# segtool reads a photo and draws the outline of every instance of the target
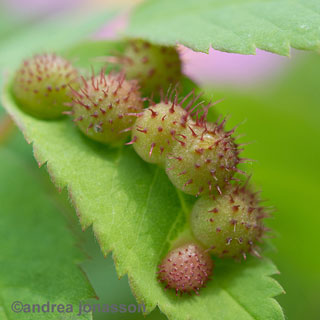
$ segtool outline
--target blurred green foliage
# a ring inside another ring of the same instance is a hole
[[[55,195],[52,199],[46,190],[46,186],[38,175],[34,175],[24,161],[24,157],[18,157],[16,153],[11,152],[4,147],[0,147],[0,175],[1,179],[0,190],[1,215],[0,224],[0,289],[1,299],[0,304],[6,312],[3,319],[30,319],[30,313],[15,313],[9,311],[11,304],[15,301],[20,301],[25,304],[46,304],[49,300],[51,304],[73,304],[75,310],[79,302],[92,297],[94,293],[88,280],[78,267],[78,263],[85,259],[85,255],[74,245],[78,242],[76,234],[71,231],[67,224],[75,224],[60,213],[65,213],[55,200]],[[53,319],[57,314],[40,313],[32,316],[37,319]],[[90,314],[84,314],[80,319],[91,319]],[[64,319],[73,319],[73,314],[66,314]]]

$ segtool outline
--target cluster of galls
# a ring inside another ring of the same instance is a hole
[[[183,107],[183,103],[188,101],[186,97],[179,102],[177,93],[174,98],[167,97],[157,104],[153,104],[137,116],[137,120],[132,130],[132,142],[135,150],[145,161],[158,164],[165,167],[168,176],[174,185],[185,193],[197,196],[208,194],[222,193],[222,189],[231,182],[235,172],[239,170],[235,167],[243,160],[238,157],[239,151],[231,135],[233,131],[225,132],[224,127],[225,120],[220,123],[206,123],[206,112],[210,105],[206,107],[203,114],[194,120],[192,116],[193,113],[199,114],[199,109],[195,111],[197,97],[192,97],[187,106]]]
[[[222,194],[213,196],[208,194],[201,197],[196,202],[191,213],[190,222],[192,233],[195,240],[184,245],[173,248],[162,261],[159,267],[159,281],[165,283],[167,288],[171,288],[175,290],[176,294],[189,293],[193,290],[197,294],[210,278],[214,266],[210,254],[220,258],[232,258],[238,261],[242,259],[246,260],[248,252],[257,257],[260,257],[259,250],[257,244],[261,239],[267,229],[264,226],[262,220],[269,216],[267,210],[260,205],[260,201],[258,193],[254,193],[245,185],[236,184],[234,185],[229,185],[223,190]],[[188,248],[187,252],[184,248]]]
[[[247,160],[239,158],[240,151],[232,136],[234,129],[230,131],[225,131],[225,120],[213,123],[207,122],[206,117],[210,104],[201,109],[197,103],[198,98],[191,93],[182,100],[172,93],[164,98],[157,104],[153,103],[137,115],[137,119],[132,129],[132,140],[128,143],[133,145],[135,150],[145,161],[163,166],[173,184],[181,191],[201,198],[195,203],[190,219],[192,232],[195,239],[194,243],[189,242],[182,246],[174,247],[163,260],[159,268],[159,280],[165,283],[167,288],[171,288],[180,293],[195,291],[197,293],[204,285],[212,272],[211,254],[221,258],[246,259],[246,254],[250,253],[259,256],[256,244],[261,238],[265,230],[262,221],[267,215],[264,208],[260,206],[260,200],[257,193],[252,193],[245,183],[242,187],[234,176],[236,172],[244,174],[236,165]]]
[[[122,61],[122,72],[105,74],[103,69],[99,75],[86,79],[79,77],[77,70],[65,59],[52,54],[38,55],[24,62],[16,74],[13,89],[16,98],[23,109],[32,115],[44,119],[54,119],[63,114],[69,114],[82,132],[92,139],[103,143],[115,145],[123,143],[131,133],[131,141],[125,144],[131,145],[140,157],[147,162],[162,166],[175,187],[190,195],[200,196],[192,211],[190,223],[194,240],[188,242],[171,250],[160,265],[159,280],[165,283],[167,288],[171,288],[180,293],[198,291],[208,280],[213,268],[212,254],[220,258],[231,257],[238,259],[250,252],[258,256],[256,244],[261,238],[265,230],[262,221],[267,215],[266,210],[260,206],[258,194],[232,181],[236,172],[243,173],[236,165],[246,160],[239,158],[239,149],[232,136],[234,130],[225,131],[225,120],[209,123],[206,118],[210,104],[202,108],[202,102],[198,103],[199,97],[192,92],[180,100],[177,91],[177,86],[172,90],[167,90],[167,95],[160,94],[160,103],[150,102],[152,98],[142,98],[140,92],[147,93],[161,92],[179,80],[181,76],[181,65],[177,51],[172,47],[156,46],[139,40],[129,42],[124,55],[116,61]],[[149,108],[143,109],[144,101],[150,101]]]

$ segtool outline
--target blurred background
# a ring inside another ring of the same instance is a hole
[[[245,156],[258,160],[251,165],[255,184],[263,189],[263,196],[278,209],[269,223],[275,236],[272,242],[276,249],[269,254],[282,273],[276,277],[287,293],[277,298],[283,308],[288,319],[295,320],[307,319],[315,320],[320,318],[319,298],[320,280],[320,242],[319,237],[320,215],[319,205],[320,123],[320,56],[315,53],[292,51],[290,57],[283,57],[258,50],[256,56],[247,56],[226,53],[210,50],[209,54],[197,53],[183,47],[180,51],[184,66],[184,72],[202,86],[215,100],[224,99],[216,108],[220,113],[230,115],[229,127],[244,121],[237,132],[246,134],[242,141],[253,142],[246,147]],[[51,47],[33,30],[39,30],[38,25],[56,19],[72,23],[71,17],[77,12],[85,12],[93,8],[98,11],[109,10],[120,10],[108,24],[101,24],[98,30],[92,31],[89,36],[96,39],[104,39],[117,37],[125,27],[130,10],[139,1],[121,0],[69,0],[0,0],[0,84],[13,63],[8,63],[8,56],[16,55],[16,61],[27,54],[27,49],[33,45]],[[85,234],[86,241],[83,245],[90,258],[82,266],[102,302],[107,304],[136,303],[125,278],[118,280],[111,256],[104,258],[94,240],[90,229]],[[9,148],[22,160],[35,175],[39,175],[36,163],[32,158],[31,146],[27,145],[0,105],[0,147]],[[143,319],[141,315],[115,314],[107,319]],[[147,319],[166,319],[157,309]],[[102,319],[102,315],[96,314],[94,319]],[[48,188],[48,192],[57,193],[53,188]],[[48,179],[45,174],[41,174],[41,179]]]

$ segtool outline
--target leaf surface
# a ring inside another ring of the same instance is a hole
[[[318,0],[179,0],[175,1],[169,0],[149,0],[144,2],[133,12],[130,25],[125,33],[130,36],[141,38],[157,43],[171,45],[179,43],[197,51],[208,52],[210,47],[222,51],[246,54],[255,54],[256,48],[284,55],[289,55],[290,47],[308,50],[320,50],[320,6]]]

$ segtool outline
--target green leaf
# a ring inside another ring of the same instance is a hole
[[[156,278],[157,266],[177,234],[187,227],[187,216],[194,201],[193,197],[184,196],[173,187],[162,169],[144,162],[138,157],[131,147],[115,149],[95,143],[84,137],[68,118],[57,121],[42,121],[23,113],[15,103],[8,85],[3,96],[3,103],[23,132],[27,140],[33,143],[35,156],[39,164],[46,163],[52,179],[58,188],[67,187],[83,228],[91,226],[104,254],[112,250],[119,277],[128,274],[131,287],[139,303],[145,303],[148,313],[157,306],[171,319],[216,319],[233,320],[235,316],[241,320],[262,319],[283,319],[281,308],[272,297],[279,294],[283,291],[277,282],[268,277],[277,272],[273,264],[266,259],[250,259],[246,263],[238,264],[232,261],[216,263],[214,279],[201,292],[200,296],[176,297],[174,293],[165,291]]]
[[[30,171],[28,167],[12,152],[2,147],[0,151],[0,175],[1,179],[0,190],[1,215],[0,228],[0,318],[9,320],[18,319],[56,319],[63,316],[59,312],[42,313],[14,313],[11,309],[11,304],[15,301],[20,301],[24,304],[46,304],[49,300],[51,304],[72,304],[76,313],[80,301],[93,297],[94,293],[89,283],[77,264],[83,261],[85,257],[76,246],[75,234],[69,230],[67,221],[61,214],[53,199],[44,191],[44,187]],[[64,313],[64,319],[74,319],[75,313]],[[92,319],[91,312],[80,317],[80,319]]]
[[[210,47],[222,51],[246,54],[254,54],[257,48],[283,55],[289,55],[290,47],[308,50],[320,50],[320,8],[318,0],[251,0],[179,0],[175,1],[169,0],[149,0],[144,2],[133,12],[129,26],[126,32],[127,36],[142,38],[152,42],[170,45],[176,44],[177,42],[197,51],[208,52]]]

